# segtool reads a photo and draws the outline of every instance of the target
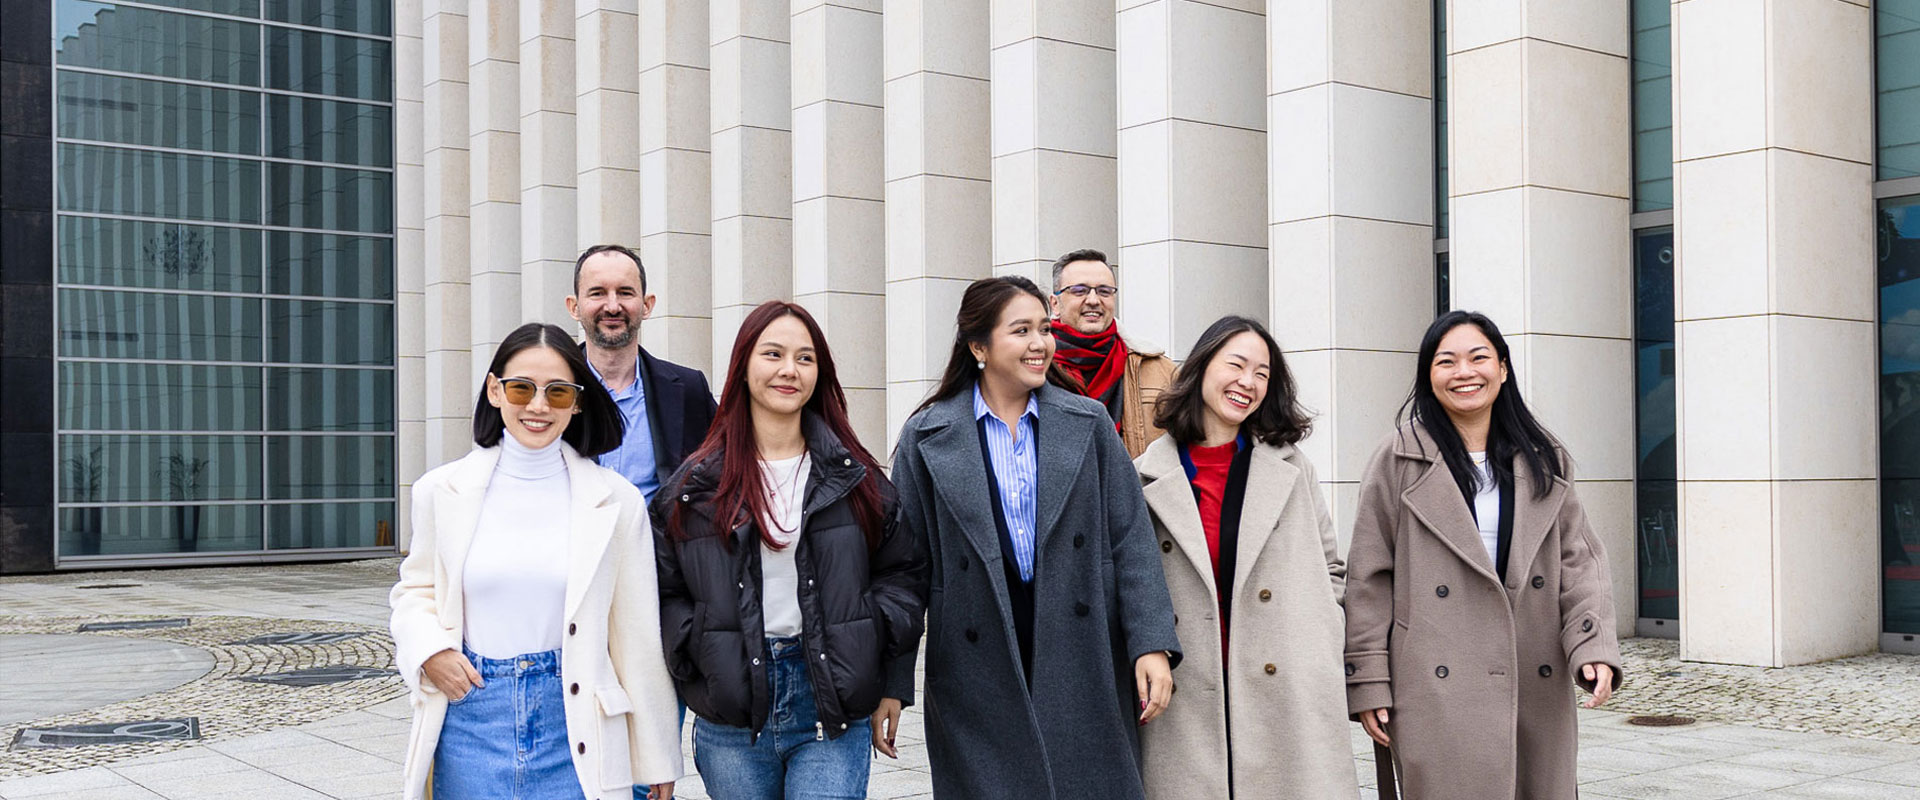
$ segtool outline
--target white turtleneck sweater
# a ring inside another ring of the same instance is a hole
[[[500,459],[486,490],[476,528],[464,565],[463,590],[466,646],[483,657],[499,659],[560,648],[562,641],[570,527],[570,485],[560,439],[539,450],[530,450],[507,434],[502,436]]]

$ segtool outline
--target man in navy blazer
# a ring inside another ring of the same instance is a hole
[[[577,260],[574,272],[575,293],[566,298],[567,311],[585,330],[584,350],[590,366],[621,410],[627,428],[621,447],[598,458],[601,464],[621,473],[649,499],[704,438],[717,408],[703,373],[653,356],[639,345],[639,329],[654,307],[657,297],[647,293],[645,269],[637,253],[616,243],[589,247]]]

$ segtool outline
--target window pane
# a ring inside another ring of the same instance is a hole
[[[260,80],[259,25],[249,23],[149,9],[70,0],[56,2],[56,62],[61,65],[257,87]]]
[[[1875,4],[1878,165],[1878,178],[1889,179],[1920,175],[1920,0],[1878,0]]]
[[[267,37],[268,87],[286,90],[366,100],[392,101],[393,75],[390,43],[371,39],[268,26]]]
[[[176,502],[259,499],[261,491],[261,437],[229,435],[206,436],[77,434],[60,436],[60,502]]]
[[[59,513],[59,538],[61,556],[100,555],[130,555],[259,550],[262,543],[260,505],[190,505],[186,506],[62,508]]]
[[[260,361],[261,352],[260,299],[213,296],[64,289],[59,291],[59,355],[64,357],[206,361]]]
[[[392,498],[395,493],[394,437],[384,436],[322,436],[270,437],[267,444],[269,487],[269,499]]]
[[[142,0],[148,4],[203,11],[234,16],[259,17],[259,0]]]
[[[385,167],[392,166],[391,108],[382,106],[282,95],[266,95],[268,111],[269,155],[280,158]]]
[[[271,260],[268,281],[269,293],[366,299],[394,299],[393,244],[391,239],[328,234],[269,232],[268,249]]]
[[[131,150],[98,146],[60,145],[57,184],[61,210],[229,222],[256,223],[260,221],[260,162],[219,157]]]
[[[1674,233],[1670,230],[1640,234],[1636,241],[1636,365],[1638,442],[1636,481],[1638,525],[1639,618],[1678,620],[1677,548],[1679,543],[1677,490],[1674,271]]]
[[[391,547],[395,545],[394,532],[395,507],[393,503],[323,503],[267,506],[272,531],[267,547],[275,549]]]
[[[1671,11],[1670,0],[1633,0],[1633,24],[1632,52],[1635,212],[1673,208],[1672,179]]]
[[[390,370],[301,368],[269,368],[267,372],[268,394],[272,406],[268,410],[268,427],[272,430],[317,431],[394,431],[394,372]]]
[[[72,284],[215,291],[257,292],[260,286],[261,237],[258,231],[235,228],[67,216],[59,217],[58,256],[60,281]]]
[[[356,0],[352,2],[337,0],[266,0],[266,15],[268,19],[310,26],[385,36],[391,34],[392,4],[383,0]]]
[[[83,362],[60,363],[60,427],[68,430],[243,431],[261,428],[261,369],[248,367]]]
[[[386,233],[393,231],[391,173],[275,163],[269,165],[271,207],[269,223],[280,226],[332,230]]]
[[[1448,164],[1448,104],[1446,10],[1446,0],[1435,0],[1433,9],[1434,53],[1433,73],[1434,78],[1436,222],[1435,239],[1448,239],[1450,215]]]
[[[59,135],[68,138],[257,155],[260,148],[259,95],[251,92],[68,71],[59,71],[57,92]]]
[[[1883,203],[1879,220],[1880,430],[1884,631],[1892,633],[1920,633],[1920,198]]]
[[[324,301],[268,300],[269,326],[268,360],[272,362],[361,365],[392,365],[396,351],[392,305]]]

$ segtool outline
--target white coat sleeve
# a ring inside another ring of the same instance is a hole
[[[424,480],[413,487],[412,518],[413,535],[409,552],[400,565],[398,581],[390,592],[390,630],[394,643],[397,670],[410,690],[431,694],[439,692],[430,682],[423,680],[422,666],[433,655],[448,649],[458,651],[462,643],[460,631],[448,629],[441,624],[438,612],[445,586],[441,579],[434,519],[434,501],[438,481]]]

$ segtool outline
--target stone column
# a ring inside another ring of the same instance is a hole
[[[1635,465],[1631,228],[1629,4],[1604,0],[1524,0],[1510,9],[1479,3],[1455,3],[1449,23],[1450,259],[1454,307],[1485,312],[1499,324],[1510,342],[1517,385],[1542,423],[1561,439],[1574,457],[1581,501],[1609,556],[1620,633],[1632,632],[1636,580],[1633,481]]]
[[[1264,70],[1267,60],[1265,1],[1254,0],[1217,4],[1187,0],[1121,0],[1118,15],[1118,181],[1121,305],[1119,317],[1135,346],[1154,344],[1180,360],[1209,323],[1228,312],[1264,319],[1267,315],[1266,124]]]
[[[1316,414],[1314,433],[1301,445],[1315,465],[1328,495],[1343,553],[1350,531],[1362,472],[1376,445],[1389,430],[1412,378],[1418,341],[1433,316],[1432,0],[1353,3],[1340,0],[1286,0],[1269,10],[1268,136],[1272,331],[1283,347],[1305,405]]]
[[[453,459],[471,448],[471,416],[478,386],[470,355],[469,235],[468,22],[465,3],[448,0],[423,0],[422,115],[424,237],[423,254],[424,273],[425,464],[436,464]]]
[[[640,249],[648,274],[648,291],[660,298],[643,330],[644,344],[652,354],[707,372],[711,362],[712,254],[711,231],[708,5],[704,0],[642,0],[640,7]]]
[[[394,108],[396,327],[398,351],[397,376],[397,403],[398,543],[404,551],[411,539],[411,485],[431,466],[426,441],[428,386],[426,363],[428,325],[433,324],[426,312],[426,280],[431,269],[426,258],[424,149],[427,135],[425,124],[424,3],[420,0],[400,0],[394,6],[395,100]]]
[[[862,441],[873,447],[886,440],[885,214],[882,145],[882,20],[879,0],[792,0],[792,199],[793,229],[792,296],[816,317],[835,349],[839,379],[848,398],[850,421]]]
[[[887,404],[887,451],[911,412],[933,388],[948,359],[953,333],[953,319],[967,283],[992,274],[992,193],[989,139],[989,12],[984,4],[920,0],[895,0],[884,17]]]
[[[468,123],[470,191],[470,354],[474,377],[483,376],[498,343],[522,322],[521,289],[519,86],[518,4],[510,0],[471,0],[468,49],[469,89]]]
[[[590,245],[614,243],[636,246],[640,243],[638,68],[636,43],[639,39],[636,5],[632,0],[577,0],[575,6],[576,120],[576,255]]]
[[[1026,275],[1050,291],[1050,264],[1061,254],[1082,247],[1098,248],[1112,256],[1119,250],[1117,222],[1115,0],[991,0],[991,130],[994,273]]]
[[[526,2],[519,9],[519,119],[523,156],[520,161],[521,319],[573,326],[563,301],[572,290],[572,267],[576,254],[576,107],[574,34],[575,20],[573,5],[549,2]]]
[[[766,300],[792,296],[793,233],[791,64],[789,38],[791,8],[786,0],[720,0],[710,6],[712,217],[712,374],[723,378],[740,321],[752,307]]]
[[[1880,626],[1877,471],[1875,209],[1872,197],[1873,85],[1870,11],[1865,4],[1835,0],[1691,0],[1673,5],[1678,371],[1682,655],[1686,659],[1763,666],[1802,664],[1873,651]]]

